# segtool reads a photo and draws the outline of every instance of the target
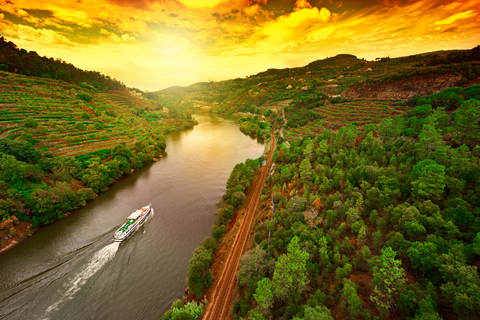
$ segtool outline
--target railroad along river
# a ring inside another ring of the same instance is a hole
[[[215,222],[216,206],[225,191],[225,184],[235,164],[261,156],[264,145],[241,133],[234,120],[207,114],[193,115],[199,124],[192,129],[171,133],[167,138],[167,154],[160,161],[147,166],[111,186],[109,190],[87,205],[62,220],[42,228],[12,249],[0,255],[0,319],[160,319],[175,299],[181,298],[184,292],[187,267],[193,251],[203,239],[211,234],[211,225]],[[123,243],[114,243],[112,235],[125,221],[130,213],[151,202],[154,209],[154,215],[134,234]]]

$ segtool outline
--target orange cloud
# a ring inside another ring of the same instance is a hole
[[[448,25],[453,23],[458,20],[461,20],[475,17],[478,14],[472,10],[468,10],[468,11],[457,13],[450,16],[446,18],[435,22],[434,25]]]

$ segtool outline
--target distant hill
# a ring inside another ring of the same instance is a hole
[[[248,77],[216,82],[202,82],[186,87],[175,87],[149,93],[149,98],[160,101],[168,106],[191,109],[207,106],[212,107],[213,112],[226,113],[239,112],[251,112],[258,108],[267,107],[279,101],[313,95],[323,99],[351,98],[393,100],[404,100],[416,94],[429,94],[454,86],[471,86],[480,75],[480,63],[479,46],[471,50],[462,50],[440,51],[395,58],[385,57],[378,58],[374,61],[368,61],[349,54],[340,54],[334,57],[314,61],[303,67],[280,69],[270,69]],[[392,82],[397,94],[379,94],[373,86]],[[428,84],[434,82],[437,77],[445,80],[438,81],[434,87]],[[402,81],[408,85],[403,86],[393,84]],[[417,77],[417,82],[404,80]],[[349,87],[353,88],[345,94],[342,93]],[[363,89],[368,87],[367,94],[363,94]]]
[[[28,51],[18,48],[12,41],[8,41],[2,36],[0,36],[0,70],[20,74],[64,81],[81,85],[88,89],[89,87],[99,91],[118,90],[126,90],[125,85],[119,81],[95,71],[86,71],[78,68],[60,59],[49,58],[40,56],[34,51]]]

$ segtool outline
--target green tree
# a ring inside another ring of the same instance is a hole
[[[28,128],[36,128],[38,127],[38,123],[35,119],[29,118],[27,118],[24,122],[24,124],[23,125]]]
[[[432,159],[440,163],[446,163],[447,154],[447,148],[445,143],[441,137],[441,131],[431,124],[424,124],[422,131],[419,135],[419,142],[415,145],[418,150],[418,153],[421,159]]]
[[[344,282],[344,287],[342,291],[341,302],[341,307],[346,310],[350,317],[355,318],[361,317],[363,313],[363,304],[358,295],[354,283],[348,279],[344,279],[343,284]]]
[[[461,318],[472,319],[480,314],[480,279],[476,267],[467,265],[455,258],[454,258],[442,265],[440,269],[446,283],[442,284],[440,288],[445,297],[453,304],[453,308]]]
[[[37,163],[37,162],[41,157],[40,151],[36,149],[33,145],[28,142],[24,141],[17,141],[6,139],[0,139],[0,152],[2,152],[14,156],[17,160],[27,162]]]
[[[472,244],[473,251],[475,254],[480,255],[480,232],[478,232],[475,237]]]
[[[247,251],[242,257],[239,264],[239,269],[237,273],[237,280],[240,286],[246,285],[250,278],[261,279],[269,275],[273,271],[274,265],[273,259],[269,261],[267,251],[258,246],[251,250]]]
[[[429,199],[434,201],[439,200],[442,198],[443,193],[445,185],[445,167],[437,164],[431,160],[423,160],[415,165],[412,171],[411,175],[419,177],[417,179],[411,182],[413,196],[418,199],[429,200]]]
[[[88,168],[84,170],[84,173],[81,178],[82,182],[83,182],[96,193],[104,189],[113,182],[113,180],[110,175],[110,171],[108,165],[102,163],[100,159],[96,159],[90,164]]]
[[[424,276],[426,271],[432,269],[436,266],[437,254],[437,247],[434,243],[428,242],[414,242],[407,252],[408,255],[412,264],[412,267],[421,271],[422,273],[422,279]]]
[[[474,100],[468,100],[463,103],[457,111],[455,115],[454,122],[454,126],[456,131],[455,142],[462,144],[464,143],[472,147],[476,142],[480,141],[480,101]]]
[[[378,132],[381,139],[385,141],[391,141],[389,140],[395,139],[399,137],[402,130],[401,121],[398,120],[400,119],[394,119],[386,118],[381,120],[380,124],[378,126]]]
[[[312,167],[310,161],[307,159],[303,159],[300,165],[300,176],[303,183],[306,183],[311,180],[312,176]]]
[[[405,271],[401,265],[401,261],[395,259],[396,253],[391,247],[382,248],[382,254],[376,264],[372,269],[374,278],[372,282],[374,286],[373,292],[375,293],[369,298],[374,302],[375,302],[380,311],[384,312],[388,312],[389,309],[392,309],[395,315],[395,305],[399,295],[403,289],[406,281],[405,276]]]
[[[212,251],[206,249],[202,246],[201,246],[195,250],[193,258],[190,260],[187,273],[187,284],[189,291],[193,293],[197,297],[201,297],[205,289],[209,287],[213,282],[213,277],[210,269],[209,269],[212,263]]]
[[[75,129],[80,130],[86,130],[87,128],[86,124],[81,122],[77,122],[75,125]]]
[[[280,300],[285,300],[293,294],[300,294],[305,290],[308,283],[306,268],[306,263],[309,257],[308,253],[300,249],[299,244],[299,239],[295,236],[288,245],[288,254],[281,255],[275,264],[275,269],[272,281],[273,289],[276,298]]]
[[[269,278],[263,278],[262,280],[258,282],[256,290],[254,296],[256,302],[260,309],[264,312],[271,308],[273,306],[274,298],[274,297],[272,289],[272,284]]]
[[[329,309],[323,305],[316,305],[315,307],[307,306],[305,306],[303,313],[305,314],[302,316],[297,316],[292,319],[293,320],[333,320],[333,318]]]

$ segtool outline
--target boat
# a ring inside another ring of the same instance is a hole
[[[153,209],[151,203],[150,204],[139,209],[130,214],[127,219],[125,223],[114,233],[113,237],[115,242],[121,242],[128,238],[132,234],[144,223],[149,215],[153,215]]]

